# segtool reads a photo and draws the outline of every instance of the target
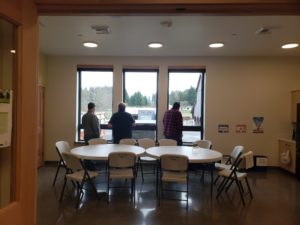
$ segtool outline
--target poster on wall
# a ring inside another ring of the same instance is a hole
[[[254,116],[253,119],[254,124],[253,133],[264,133],[263,126],[264,117],[260,116]]]
[[[219,124],[218,127],[218,132],[221,133],[229,133],[229,125],[227,124]]]
[[[11,145],[11,139],[12,121],[12,91],[10,90],[4,90],[0,89],[0,148],[2,148],[7,147]]]
[[[235,131],[236,129],[236,133],[246,133],[247,127],[245,124],[237,124],[236,127]]]

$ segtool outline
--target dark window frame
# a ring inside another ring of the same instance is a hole
[[[204,130],[203,123],[205,115],[204,114],[204,96],[205,80],[206,70],[204,69],[194,69],[185,68],[181,69],[168,69],[168,85],[167,108],[166,110],[168,110],[169,100],[169,94],[170,78],[170,74],[171,72],[190,73],[194,73],[196,72],[201,73],[201,111],[200,126],[183,126],[183,131],[199,131],[200,133],[199,138],[202,139],[203,139],[204,134]],[[188,144],[190,142],[183,142]]]
[[[77,70],[78,85],[77,89],[78,99],[77,104],[78,102],[77,111],[77,141],[82,142],[85,140],[80,140],[80,130],[82,129],[81,116],[81,108],[80,110],[81,104],[81,89],[82,77],[81,73],[84,71],[95,71],[93,72],[101,71],[99,72],[106,71],[113,72],[113,67],[98,67],[94,68],[84,67],[78,67]],[[103,129],[110,129],[107,124],[100,124],[100,128]],[[113,106],[113,101],[112,104]]]
[[[158,94],[159,92],[158,87],[159,73],[159,69],[157,68],[158,69],[148,68],[150,69],[144,68],[140,68],[142,69],[136,68],[125,68],[122,70],[123,80],[123,96],[122,98],[124,103],[125,101],[125,90],[126,92],[125,85],[126,87],[125,76],[126,72],[154,72],[157,74],[156,83],[156,116],[155,114],[156,123],[154,124],[136,124],[133,128],[133,130],[155,130],[155,139],[157,139],[157,134],[158,134],[157,130],[158,126],[157,127],[158,117]]]

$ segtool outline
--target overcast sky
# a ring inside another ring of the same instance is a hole
[[[156,92],[157,78],[155,72],[148,72],[145,74],[141,74],[134,72],[126,72],[126,78],[125,82],[127,91],[129,95],[131,95],[139,90],[143,95],[150,96]],[[90,71],[82,72],[82,88],[89,87],[105,86],[109,87],[113,87],[113,79],[112,72],[107,71],[103,72]],[[170,87],[169,91],[179,90],[182,91],[188,89],[192,86],[196,88],[199,77],[199,73],[192,73],[178,74],[170,73]]]

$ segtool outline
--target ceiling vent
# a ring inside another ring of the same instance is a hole
[[[166,21],[161,21],[160,24],[161,26],[166,27],[168,28],[172,26],[172,21],[168,20]]]
[[[110,32],[110,28],[108,26],[104,25],[93,25],[90,27],[96,31],[96,34],[109,34]]]
[[[272,34],[271,29],[263,27],[259,28],[256,32],[255,31],[256,35],[262,35],[271,34],[271,32]]]

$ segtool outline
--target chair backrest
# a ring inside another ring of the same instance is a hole
[[[138,144],[139,146],[144,148],[145,149],[152,147],[155,147],[155,141],[154,139],[146,138],[141,138],[143,139],[138,139]]]
[[[161,155],[160,160],[161,164],[161,168],[162,170],[175,171],[187,171],[188,167],[188,158],[187,156],[171,154],[163,154],[165,155]]]
[[[109,167],[120,168],[127,168],[134,167],[135,165],[136,160],[136,156],[134,153],[128,152],[113,152],[109,154],[108,159],[108,165]]]
[[[253,153],[252,151],[249,151],[241,155],[242,163],[241,161],[242,165],[240,167],[247,170],[248,169],[252,168],[254,166]]]
[[[136,144],[136,140],[135,139],[125,138],[126,139],[121,139],[119,143],[119,144],[130,145],[135,145]]]
[[[68,142],[66,141],[57,141],[55,144],[57,151],[61,154],[64,152],[69,152],[71,148]]]
[[[197,140],[196,142],[195,140],[195,145],[201,148],[211,149],[212,147],[212,142],[208,140]]]
[[[68,169],[70,169],[74,172],[79,171],[77,170],[81,170],[83,169],[82,164],[80,158],[79,158],[74,154],[70,152],[63,152],[62,154],[62,158],[63,158],[66,165]]]
[[[95,139],[90,139],[88,142],[89,145],[103,144],[107,144],[107,140],[100,138],[93,138]]]
[[[238,146],[235,146],[233,150],[230,154],[231,162],[235,161],[238,157],[240,154],[241,153],[243,152],[244,148],[244,147],[240,145],[236,145]]]
[[[177,146],[177,141],[172,139],[160,139],[158,140],[159,146]]]

